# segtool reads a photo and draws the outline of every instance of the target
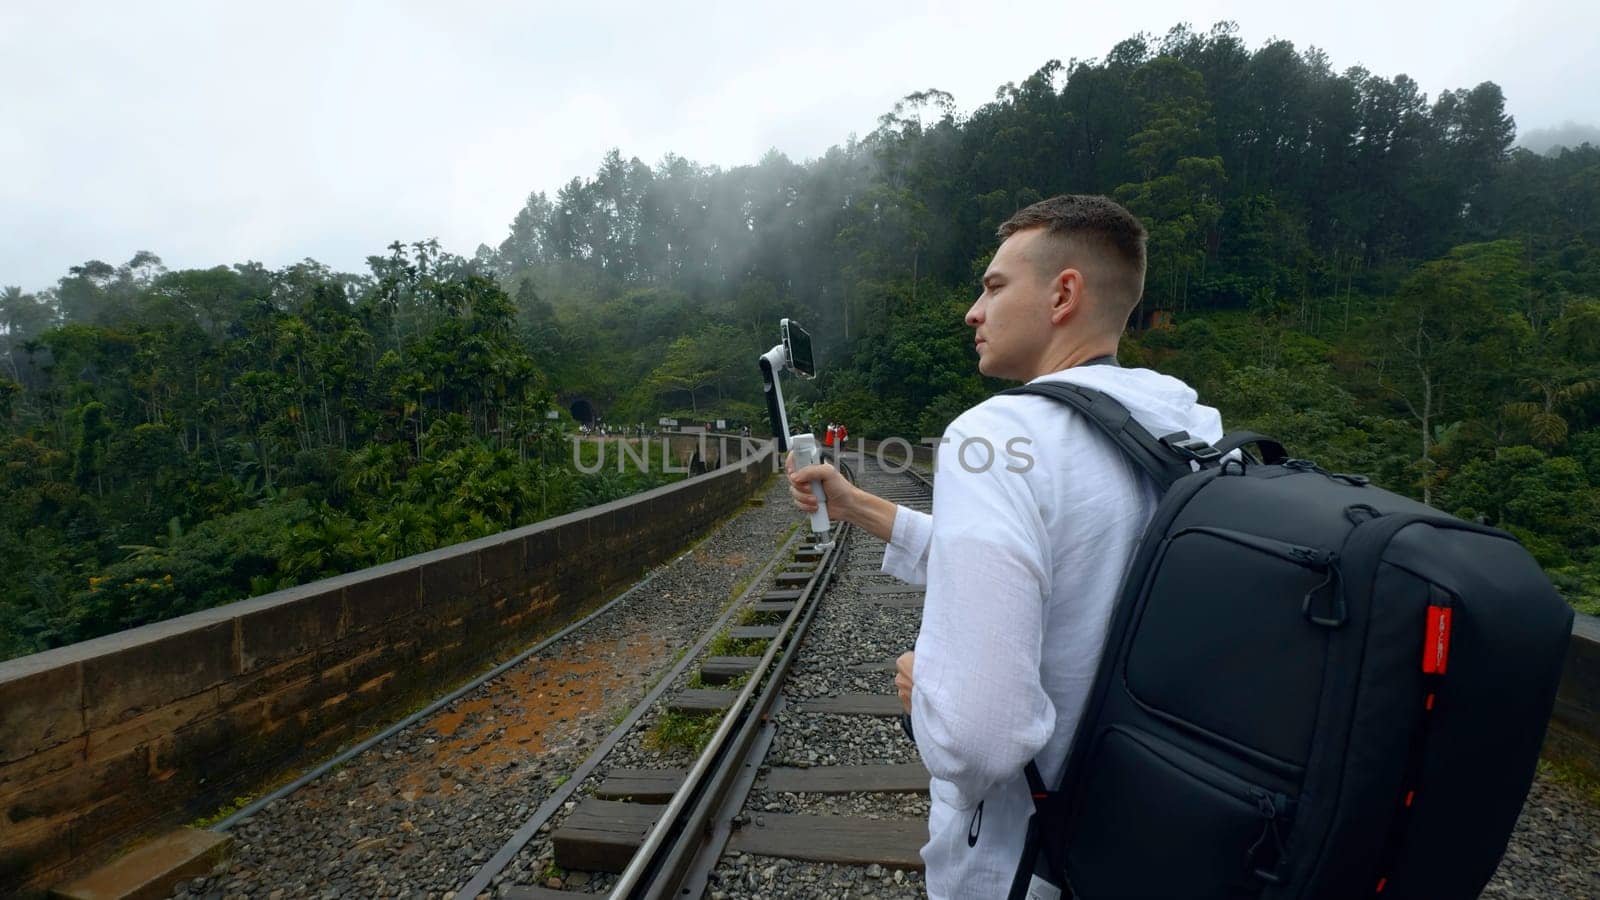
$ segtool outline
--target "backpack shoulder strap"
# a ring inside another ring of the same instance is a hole
[[[1191,461],[1205,465],[1220,459],[1222,454],[1203,440],[1191,437],[1183,431],[1157,438],[1135,420],[1122,404],[1105,393],[1078,385],[1059,382],[1043,382],[1025,385],[999,392],[1003,395],[1035,395],[1049,398],[1075,408],[1114,442],[1132,462],[1157,482],[1163,492],[1177,481],[1193,472]]]

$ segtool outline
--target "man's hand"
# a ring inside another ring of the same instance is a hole
[[[913,675],[914,653],[909,651],[900,656],[896,661],[896,669],[895,684],[899,698],[906,713],[911,713],[911,695],[913,688]]]
[[[848,481],[831,463],[820,463],[796,470],[792,451],[786,459],[786,471],[788,476],[791,496],[797,507],[807,515],[818,509],[817,499],[812,491],[812,481],[821,481],[823,492],[827,499],[830,519],[854,523],[855,499],[861,491]]]
[[[831,464],[821,463],[797,470],[792,452],[786,459],[785,464],[791,495],[795,504],[802,512],[809,514],[817,509],[817,501],[812,492],[811,480],[820,480],[827,500],[830,519],[854,525],[885,541],[891,540],[897,511],[896,505],[852,484]]]

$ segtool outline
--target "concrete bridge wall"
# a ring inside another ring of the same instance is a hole
[[[489,662],[569,623],[685,548],[708,527],[741,507],[772,470],[770,443],[758,443],[742,462],[623,500],[388,564],[0,664],[0,895],[51,882],[75,868],[104,857],[142,833],[210,813],[237,795],[251,793],[290,768],[322,756],[486,667]],[[736,441],[727,456],[739,462]]]
[[[1576,618],[1550,728],[1546,741],[1546,750],[1579,763],[1590,777],[1600,778],[1600,618],[1579,614]]]

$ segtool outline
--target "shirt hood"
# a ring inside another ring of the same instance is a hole
[[[1223,436],[1221,415],[1216,409],[1199,403],[1197,393],[1182,380],[1149,369],[1096,365],[1076,367],[1040,376],[1029,383],[1059,382],[1073,384],[1100,391],[1119,401],[1140,424],[1157,437],[1181,430],[1214,444]]]

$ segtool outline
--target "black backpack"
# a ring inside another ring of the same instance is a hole
[[[1055,791],[1030,762],[1027,772],[1036,806],[1011,898],[1052,895],[1040,882],[1062,888],[1063,897],[1306,900],[1451,900],[1477,896],[1497,867],[1531,783],[1562,670],[1574,615],[1527,552],[1503,531],[1463,521],[1369,484],[1363,476],[1330,473],[1254,433],[1230,434],[1213,447],[1182,432],[1157,439],[1105,394],[1073,385],[1044,382],[1004,392],[1045,396],[1070,405],[1092,421],[1165,491],[1124,578],[1096,679]],[[1247,444],[1259,448],[1260,460],[1231,452]]]

